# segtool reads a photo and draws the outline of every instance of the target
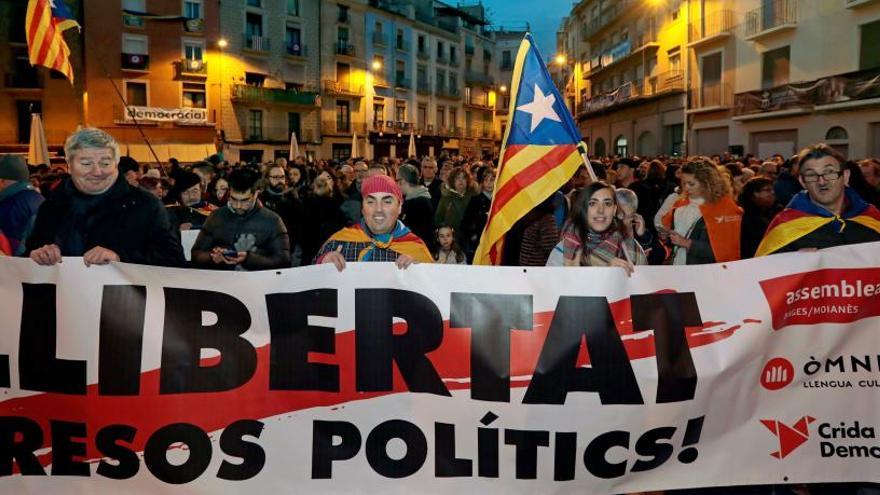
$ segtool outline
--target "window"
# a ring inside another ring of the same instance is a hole
[[[848,134],[846,130],[841,127],[837,126],[829,129],[826,134],[825,139],[828,141],[848,140]]]
[[[350,144],[346,144],[334,143],[332,146],[332,159],[342,161],[351,158],[352,150]]]
[[[183,15],[188,19],[202,19],[203,17],[202,0],[184,0],[183,4],[184,10]]]
[[[504,50],[502,53],[502,57],[501,70],[512,70],[513,65],[512,60],[512,52],[509,50]]]
[[[338,22],[343,23],[349,22],[349,7],[341,4],[337,4],[338,6]]]
[[[126,104],[132,106],[148,106],[148,98],[147,83],[145,82],[125,81],[126,100]]]
[[[406,101],[404,100],[397,100],[395,108],[395,118],[397,122],[407,122]]]
[[[336,124],[337,132],[350,132],[351,125],[350,124],[350,105],[349,101],[343,100],[336,100]]]
[[[438,89],[444,87],[446,79],[446,74],[444,70],[438,69],[437,68],[436,75],[436,79],[435,79],[437,83]]]
[[[880,20],[860,26],[861,35],[860,44],[860,69],[863,70],[880,67],[880,52],[877,48],[880,44]]]
[[[305,55],[302,44],[302,37],[300,28],[295,26],[287,26],[285,33],[285,42],[287,54],[297,56],[303,56]]]
[[[339,27],[337,30],[337,43],[341,46],[346,46],[349,44],[350,34],[350,30],[346,27]]]
[[[183,46],[184,58],[188,60],[199,61],[203,61],[204,49],[204,40],[195,40],[183,39]]]
[[[247,0],[246,5],[250,7],[255,7],[260,8],[262,5],[262,0]]]
[[[721,85],[722,71],[722,53],[720,52],[703,57],[701,63],[701,74],[702,84],[700,89],[701,107],[718,106],[722,104],[722,89]]]
[[[426,41],[424,36],[420,35],[419,34],[417,44],[418,42],[418,51],[422,53],[426,52]]]
[[[790,70],[790,47],[786,46],[777,49],[768,51],[763,53],[762,74],[762,89],[767,89],[788,83]]]
[[[668,51],[669,66],[669,70],[673,72],[677,72],[681,71],[681,58],[680,47],[677,47]]]
[[[300,16],[300,9],[299,0],[286,0],[286,11],[288,15],[293,16]]]
[[[263,30],[262,15],[254,13],[248,12],[246,16],[245,33],[248,39],[255,37],[263,37]]]
[[[404,48],[404,34],[403,30],[399,29],[398,29],[396,33],[396,45],[397,49],[399,49],[403,50]]]
[[[142,13],[146,11],[145,0],[123,0],[122,5],[122,9],[128,11]],[[144,27],[144,20],[139,17],[123,13],[123,21],[126,26],[135,27]]]
[[[445,113],[445,106],[437,106],[436,111],[436,124],[437,128],[445,128],[446,124]]]
[[[628,140],[622,135],[617,137],[615,144],[615,154],[619,156],[624,157],[629,155],[628,150]]]
[[[385,106],[384,101],[380,102],[374,102],[373,109],[373,114],[374,116],[373,120],[376,127],[380,127],[382,122],[384,122],[385,118]]]
[[[247,72],[245,74],[245,79],[246,85],[251,86],[262,87],[264,84],[266,76],[262,74]]]
[[[406,66],[403,60],[396,61],[395,74],[395,82],[399,83],[405,80],[406,74]]]
[[[602,138],[596,139],[595,146],[593,156],[601,157],[606,155],[605,147],[605,142]]]
[[[444,45],[443,43],[438,41],[437,48],[437,53],[436,55],[438,59],[442,59],[444,56]]]
[[[426,88],[428,85],[427,66],[420,65],[417,69],[417,81],[419,88]]]
[[[419,104],[417,110],[417,128],[422,130],[426,129],[427,111],[427,104]]]
[[[457,109],[452,107],[450,107],[449,112],[449,124],[450,128],[454,129],[457,128]]]
[[[450,46],[450,61],[454,63],[455,62],[457,61],[457,47],[455,46]]]
[[[457,78],[457,74],[454,72],[450,72],[449,75],[449,89],[454,92],[454,91],[458,89]]]
[[[204,83],[193,83],[183,82],[183,97],[182,106],[185,108],[198,108],[203,109],[207,108],[206,101],[206,89]]]
[[[668,154],[675,156],[681,156],[683,149],[684,133],[683,124],[678,124],[665,127],[667,137],[666,142],[668,142],[670,146],[668,150],[667,149]]]
[[[299,113],[290,112],[288,115],[288,136],[292,133],[296,134],[298,140],[302,140],[301,127],[301,117]]]
[[[471,104],[472,102],[471,97],[472,99],[472,88],[470,87],[465,87],[464,90],[464,100],[465,104]]]
[[[123,34],[123,43],[122,52],[126,54],[148,55],[148,37],[141,35]]]

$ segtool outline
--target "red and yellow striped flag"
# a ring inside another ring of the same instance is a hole
[[[530,34],[526,34],[519,48],[513,73],[510,115],[512,116],[503,140],[494,194],[487,222],[474,258],[474,265],[497,265],[501,264],[504,236],[516,222],[554,193],[567,182],[584,162],[581,154],[583,150],[580,133],[556,88]]]
[[[70,60],[70,50],[63,37],[63,32],[68,29],[79,26],[69,9],[63,0],[29,0],[26,15],[26,34],[29,50],[29,59],[31,64],[44,66],[62,73],[73,85],[74,75]]]

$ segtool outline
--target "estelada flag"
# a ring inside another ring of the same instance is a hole
[[[553,194],[569,180],[584,162],[581,153],[585,151],[578,129],[556,88],[531,36],[528,32],[520,45],[515,64],[511,89],[510,121],[503,138],[495,189],[487,222],[474,258],[474,264],[497,265],[501,263],[504,236],[517,221]]]
[[[70,50],[63,37],[63,31],[79,26],[70,10],[63,0],[29,0],[26,15],[26,35],[29,52],[29,60],[32,65],[41,65],[62,73],[73,84],[74,76],[70,60]]]

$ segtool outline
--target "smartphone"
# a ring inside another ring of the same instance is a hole
[[[234,258],[238,256],[238,252],[234,249],[227,249],[222,252],[223,257]]]

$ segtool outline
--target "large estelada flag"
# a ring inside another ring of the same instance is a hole
[[[32,65],[40,65],[61,72],[73,85],[74,75],[70,60],[70,50],[63,37],[63,32],[68,29],[80,26],[64,0],[29,0],[26,15],[26,34],[29,51],[29,60]]]
[[[515,64],[511,89],[510,120],[503,139],[494,194],[487,222],[474,258],[474,264],[497,265],[501,263],[504,236],[517,221],[564,185],[584,162],[580,154],[584,151],[579,131],[557,90],[530,34],[526,34],[520,45]]]

